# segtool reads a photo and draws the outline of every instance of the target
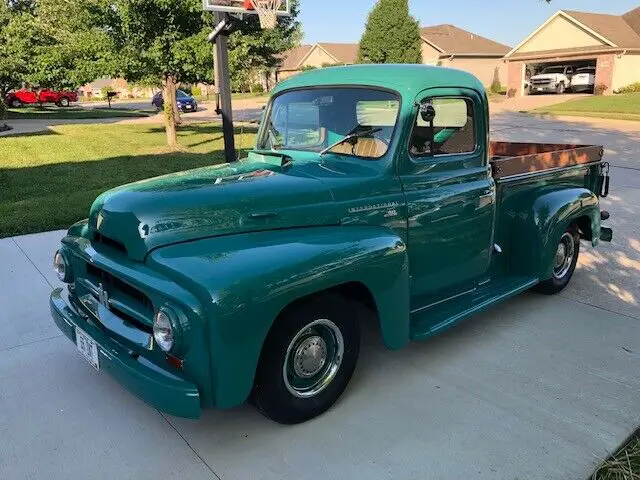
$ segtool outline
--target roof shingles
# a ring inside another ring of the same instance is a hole
[[[448,24],[421,28],[422,37],[438,49],[442,51],[442,55],[494,55],[498,57],[505,55],[512,48],[481,36]]]

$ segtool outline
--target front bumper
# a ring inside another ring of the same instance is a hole
[[[100,369],[106,371],[116,380],[128,390],[153,407],[171,415],[188,418],[199,418],[201,409],[200,395],[196,385],[179,378],[155,365],[142,357],[136,355],[130,350],[103,333],[100,329],[79,315],[62,297],[62,289],[58,288],[52,292],[50,299],[50,308],[52,316],[57,326],[71,341],[76,342],[76,326],[86,333],[97,343],[100,365]]]
[[[557,88],[555,84],[543,84],[541,85],[530,85],[529,90],[532,93],[547,93],[556,92],[556,88]]]

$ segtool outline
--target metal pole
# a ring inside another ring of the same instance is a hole
[[[237,160],[234,137],[231,95],[231,90],[228,57],[228,37],[226,32],[222,32],[215,41],[216,55],[219,64],[215,66],[217,73],[216,78],[219,82],[215,89],[220,92],[221,113],[222,117],[225,154],[225,158],[226,162],[233,162]],[[223,12],[216,12],[216,22],[222,22],[228,14]]]

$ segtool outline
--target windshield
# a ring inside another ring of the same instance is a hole
[[[177,90],[177,97],[180,98],[190,98],[190,96],[185,92],[181,90]]]
[[[596,69],[594,68],[596,67],[585,67],[577,69],[577,72],[582,73],[586,73],[595,74]]]
[[[564,67],[548,67],[544,69],[542,73],[564,73]]]
[[[295,90],[286,92],[274,98],[266,114],[257,144],[258,150],[300,150],[321,152],[349,136],[348,140],[329,149],[330,153],[368,158],[380,158],[387,152],[398,117],[400,102],[398,95],[390,92],[364,87],[351,88],[345,87],[329,87]]]

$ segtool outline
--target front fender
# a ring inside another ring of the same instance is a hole
[[[562,235],[571,224],[578,222],[581,226],[586,222],[590,229],[592,237],[591,242],[595,246],[600,236],[600,214],[598,197],[588,189],[582,188],[563,188],[550,191],[538,191],[532,196],[521,201],[519,205],[528,205],[525,211],[515,212],[512,234],[513,255],[511,261],[514,270],[522,274],[535,276],[543,280],[551,277],[553,269],[553,258]]]
[[[219,408],[233,407],[243,402],[250,392],[264,339],[279,313],[292,302],[302,297],[350,282],[359,282],[369,289],[376,303],[384,341],[390,348],[400,348],[409,341],[409,287],[408,262],[405,244],[397,235],[382,227],[349,227],[323,227],[259,232],[219,237],[165,247],[152,252],[147,260],[153,267],[196,295],[207,310],[214,403]]]

